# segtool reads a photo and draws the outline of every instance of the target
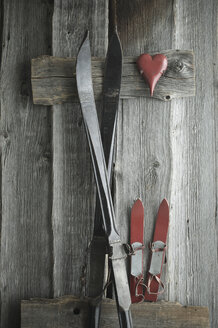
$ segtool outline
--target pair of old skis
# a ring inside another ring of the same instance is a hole
[[[144,282],[143,265],[144,234],[144,208],[142,202],[138,199],[133,205],[131,213],[131,222],[130,243],[133,254],[131,257],[131,264],[130,287],[131,297],[132,303],[136,303],[144,301],[157,301],[158,295],[164,291],[164,286],[161,280],[161,274],[165,256],[167,235],[169,223],[169,207],[166,199],[163,200],[159,208],[154,232],[153,241],[149,246],[151,254],[150,259],[150,266],[147,275],[146,282]],[[160,287],[161,285],[162,289],[159,291]]]
[[[77,56],[76,73],[77,86],[87,138],[88,140],[95,177],[98,193],[98,199],[96,207],[94,234],[93,242],[91,246],[91,264],[90,273],[92,282],[89,294],[93,299],[90,324],[90,327],[95,328],[99,327],[101,297],[97,297],[102,293],[103,286],[104,258],[106,246],[109,252],[110,265],[112,272],[120,325],[123,328],[129,328],[133,327],[130,309],[131,300],[125,263],[126,256],[127,256],[116,227],[116,223],[113,205],[110,188],[110,179],[112,170],[114,143],[114,136],[116,129],[117,113],[118,109],[122,70],[122,53],[119,39],[115,30],[110,42],[107,57],[103,88],[103,113],[101,133],[99,126],[94,97],[91,72],[91,57],[89,37],[87,33]]]
[[[103,276],[106,250],[108,251],[115,292],[120,325],[121,328],[132,328],[132,320],[130,311],[131,299],[125,263],[126,253],[117,230],[113,204],[110,190],[114,148],[114,143],[116,128],[122,72],[122,54],[120,42],[116,30],[115,30],[111,39],[108,50],[104,76],[103,91],[103,113],[101,131],[100,131],[96,109],[92,82],[91,69],[91,57],[89,37],[87,33],[78,54],[76,68],[76,74],[77,86],[87,138],[90,150],[92,162],[98,193],[98,198],[96,202],[96,208],[93,240],[91,246],[90,275],[90,285],[89,296],[93,298],[91,309],[91,314],[90,327],[95,328],[99,327],[101,303],[101,298],[104,280]],[[143,285],[142,279],[139,282],[135,279],[131,284],[131,289],[135,280],[137,284],[134,288],[136,292],[136,297]],[[160,240],[154,240],[153,246],[154,252],[158,254],[161,247],[157,242]],[[150,278],[149,287],[152,291],[154,282],[159,280]],[[154,267],[157,268],[156,262],[161,260],[154,256],[150,264],[154,263]],[[139,250],[135,249],[136,258]]]

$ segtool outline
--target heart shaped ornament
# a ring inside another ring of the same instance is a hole
[[[162,74],[166,71],[168,62],[167,63],[167,58],[163,54],[159,54],[152,56],[148,54],[143,54],[138,57],[137,61],[137,65],[140,72],[143,75],[144,79],[148,82],[150,90],[150,95],[153,96],[154,89],[156,85]]]

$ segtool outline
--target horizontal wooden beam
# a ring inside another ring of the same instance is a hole
[[[87,328],[89,320],[89,299],[79,299],[72,296],[66,296],[58,299],[38,299],[27,301],[22,301],[21,306],[21,328],[33,328],[44,327],[51,328],[55,327],[62,328],[70,327],[79,328]],[[166,302],[133,304],[131,308],[134,328],[145,327],[155,327],[168,328],[173,327],[180,328],[184,327],[197,328],[209,328],[209,315],[207,307],[183,306],[178,303]],[[116,305],[113,300],[105,299],[102,305],[101,322],[100,326],[104,328],[108,327],[119,328]]]
[[[33,98],[34,104],[47,105],[60,104],[66,102],[78,102],[75,74],[75,58],[60,58],[48,56],[42,56],[32,60],[32,70],[31,74]],[[166,101],[179,97],[195,96],[195,81],[193,52],[189,51],[174,50],[169,50],[161,52],[167,56],[168,62],[168,69],[160,79],[155,89],[153,97],[159,99]],[[123,68],[121,92],[121,98],[150,97],[149,89],[143,78],[139,73],[136,64],[136,57],[125,57],[123,61]],[[105,58],[98,58],[92,57],[92,73],[95,97],[97,101],[101,98]]]

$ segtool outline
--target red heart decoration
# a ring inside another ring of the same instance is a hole
[[[137,65],[139,69],[140,72],[148,83],[149,85],[151,97],[153,94],[153,92],[156,85],[159,79],[164,72],[167,68],[167,58],[163,54],[159,54],[152,56],[148,54],[143,54],[138,57],[137,61]]]

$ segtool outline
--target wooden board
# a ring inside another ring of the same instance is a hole
[[[89,324],[89,308],[88,299],[78,299],[71,296],[52,300],[40,300],[22,301],[21,306],[21,313],[22,321],[21,328],[36,328],[41,327],[52,328],[56,327],[61,328],[66,328],[70,327],[79,328],[87,328]],[[149,303],[135,304],[131,306],[132,315],[134,328],[156,327],[167,328],[209,328],[209,317],[208,308],[204,307],[196,307],[192,306],[186,307],[182,306],[178,303],[164,302],[159,302],[155,304]],[[103,302],[102,307],[100,327],[103,328],[118,328],[119,326],[115,301],[105,299]]]
[[[2,198],[1,227],[1,263],[0,278],[1,300],[1,328],[20,328],[20,299],[34,297],[51,297],[71,293],[83,295],[88,294],[87,251],[93,228],[94,182],[79,106],[72,104],[50,107],[33,106],[31,92],[30,59],[47,54],[59,57],[75,57],[86,28],[90,28],[92,56],[105,57],[107,45],[108,13],[108,1],[50,0],[14,1],[0,0],[1,80],[1,135],[2,169],[0,174]],[[209,307],[211,328],[218,327],[217,198],[217,135],[215,127],[217,121],[217,89],[216,84],[217,64],[217,0],[182,1],[154,0],[117,0],[118,10],[118,28],[125,57],[134,57],[143,52],[160,52],[165,49],[193,49],[195,56],[196,80],[196,96],[191,99],[174,99],[169,103],[141,97],[122,101],[120,105],[117,145],[117,159],[115,167],[115,194],[116,214],[122,239],[128,242],[130,210],[135,198],[141,197],[145,206],[145,245],[151,240],[156,216],[160,202],[166,196],[170,202],[170,224],[168,246],[168,262],[164,269],[165,292],[160,298],[179,302],[184,305],[193,304]],[[145,260],[144,267],[146,271],[148,253],[145,248]],[[51,22],[54,10],[53,27]]]
[[[214,78],[213,71],[217,49],[213,40],[217,40],[217,24],[218,2],[210,0],[206,3],[202,0],[197,3],[184,1],[182,6],[181,1],[175,1],[173,9],[175,22],[173,47],[192,47],[195,53],[196,77],[196,97],[187,101],[185,99],[177,101],[172,105],[171,120],[172,173],[171,202],[171,215],[172,219],[169,240],[170,246],[168,255],[171,260],[169,264],[169,275],[170,279],[169,292],[170,301],[177,300],[183,304],[205,305],[209,307],[210,313],[211,327],[218,327],[218,244],[217,221],[217,198],[216,179],[217,175],[216,150],[216,132],[214,119],[217,115],[217,100],[214,93],[217,88]]]
[[[140,198],[144,205],[144,243],[145,247],[144,256],[144,270],[145,274],[148,267],[149,249],[149,242],[153,240],[153,234],[155,222],[159,206],[163,198],[167,198],[170,202],[171,178],[171,160],[170,129],[171,102],[162,102],[149,98],[137,98],[133,99],[123,100],[120,106],[118,121],[117,152],[115,166],[115,198],[116,216],[119,221],[119,228],[121,232],[122,240],[127,242],[129,238],[129,227],[131,208],[135,199]],[[133,56],[149,49],[150,52],[157,50],[161,51],[166,48],[172,48],[172,39],[171,31],[173,19],[172,5],[172,1],[167,0],[161,1],[139,1],[133,2],[124,0],[118,2],[118,13],[120,13],[118,23],[118,29],[121,41],[123,46],[124,56]],[[163,275],[163,280],[166,285],[165,293],[159,297],[168,300],[168,278]],[[167,270],[167,264],[163,270],[164,275]]]
[[[53,105],[53,124],[52,128],[53,142],[53,207],[52,212],[54,271],[53,279],[54,283],[54,297],[66,294],[83,295],[87,292],[88,284],[87,279],[88,257],[88,246],[92,236],[94,217],[95,196],[94,189],[94,181],[89,153],[82,121],[80,106],[76,104]],[[93,2],[86,0],[81,2],[81,0],[56,0],[54,4],[53,27],[53,56],[72,57],[76,55],[79,47],[83,39],[85,31],[89,28],[93,55],[98,56],[105,56],[107,44],[107,34],[108,22],[107,15],[108,5],[107,1],[97,0]]]
[[[133,56],[139,52],[161,50],[166,48],[181,49],[187,49],[192,48],[195,54],[196,80],[196,97],[188,99],[176,99],[169,103],[164,103],[149,99],[123,100],[119,117],[117,147],[115,200],[117,217],[120,218],[120,225],[123,238],[128,239],[130,208],[135,198],[140,197],[145,205],[145,246],[152,238],[155,220],[160,202],[165,197],[170,201],[170,223],[168,243],[168,263],[164,269],[166,289],[165,293],[160,297],[172,301],[177,301],[185,305],[191,304],[208,306],[210,310],[211,327],[218,327],[218,296],[217,227],[216,170],[217,166],[215,156],[215,119],[217,102],[214,98],[215,85],[213,71],[214,55],[216,51],[215,45],[213,40],[217,40],[216,28],[217,2],[191,1],[128,1],[122,0],[118,2],[119,22],[118,28],[125,56]],[[144,264],[145,271],[148,263],[146,258]]]
[[[58,103],[71,102],[78,102],[78,98],[77,93],[75,77],[75,58],[60,58],[44,56],[32,60],[32,84],[33,100],[35,104],[50,105]],[[195,89],[193,55],[191,51],[168,50],[160,52],[165,54],[168,60],[168,68],[164,75],[160,79],[154,91],[154,98],[160,99],[166,101],[179,97],[195,96]],[[143,78],[138,72],[136,63],[137,57],[125,57],[123,60],[123,67],[121,91],[121,98],[150,97],[149,89]],[[95,96],[96,100],[101,98],[102,94],[102,88],[105,58],[92,58],[92,73]]]
[[[44,54],[51,54],[51,21],[52,9],[50,1],[6,0],[1,2],[0,11],[4,10],[1,14],[5,21],[1,22],[4,27],[2,38],[1,87],[1,146],[2,158],[1,183],[2,199],[1,226],[1,260],[0,277],[1,299],[1,328],[20,328],[20,299],[27,297],[52,297],[52,272],[53,268],[52,251],[51,206],[52,189],[51,178],[51,168],[52,164],[50,127],[51,121],[51,114],[47,107],[33,106],[31,94],[30,65],[30,58]]]

